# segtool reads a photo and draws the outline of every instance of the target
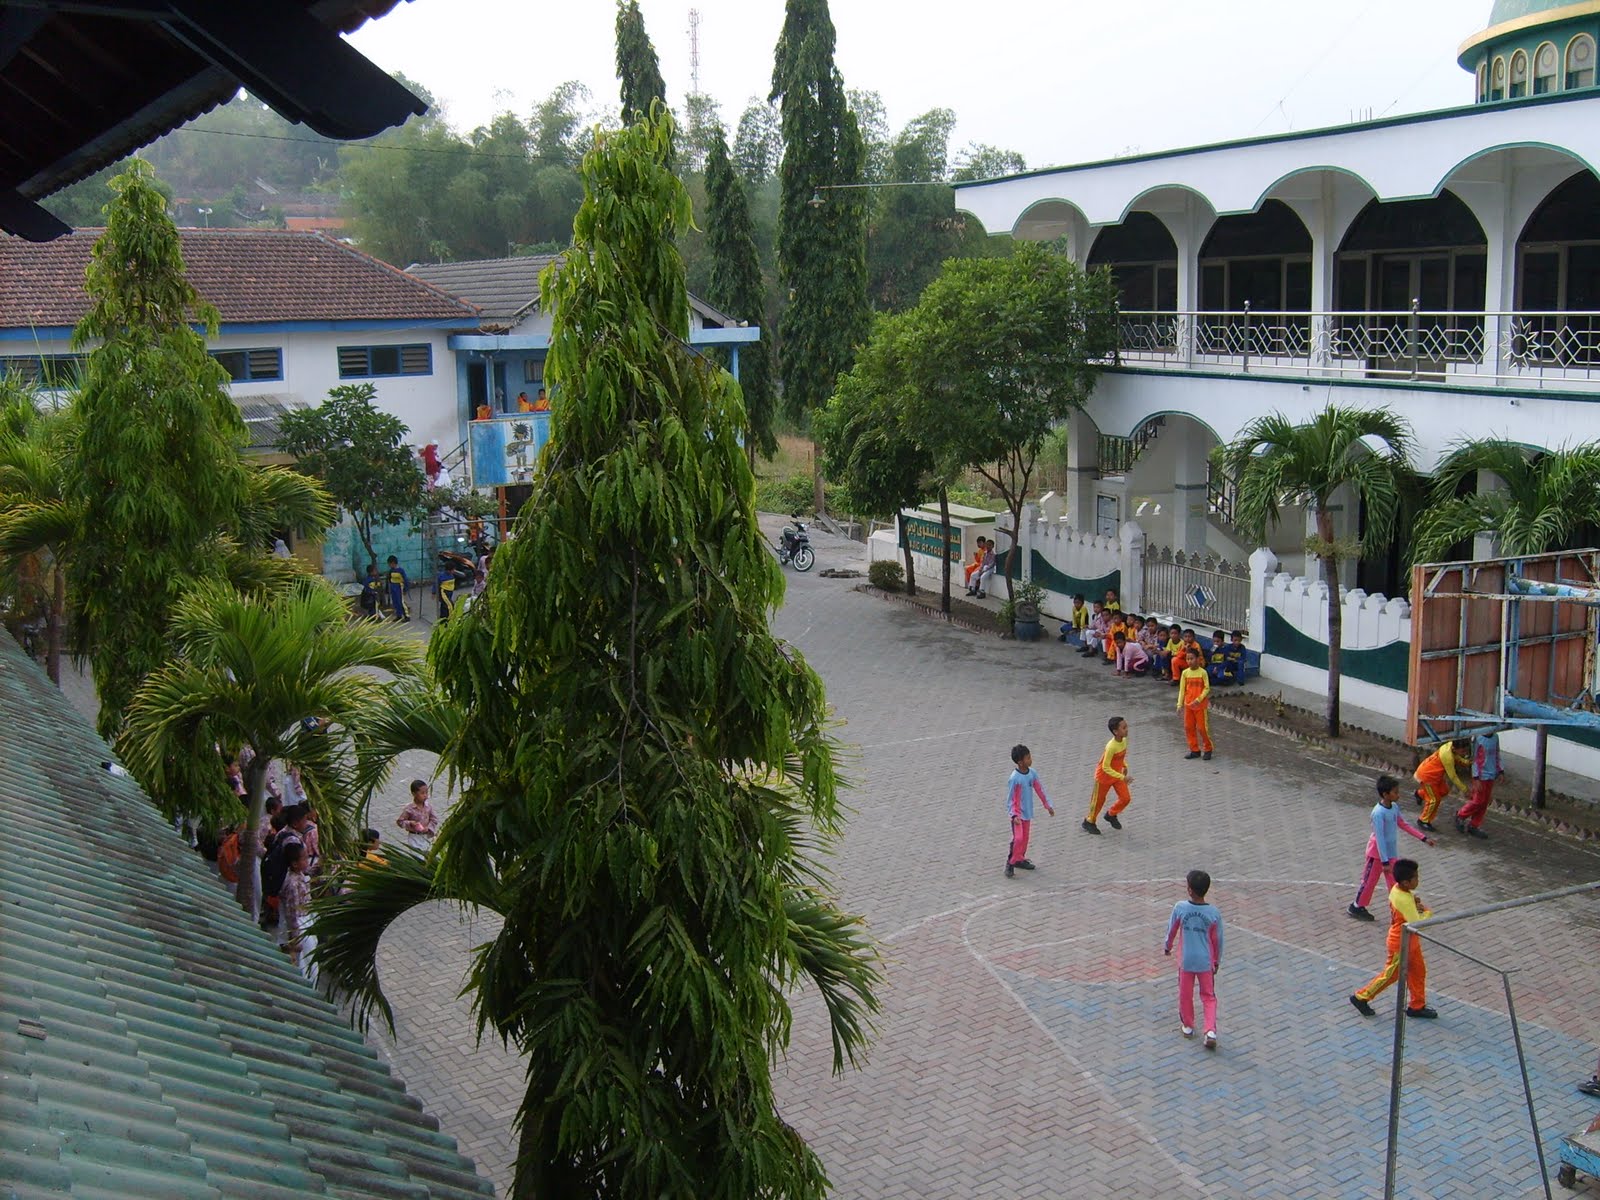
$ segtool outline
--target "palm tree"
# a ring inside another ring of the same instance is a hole
[[[1248,536],[1261,540],[1278,524],[1285,506],[1308,506],[1315,514],[1316,534],[1307,541],[1307,552],[1318,559],[1327,590],[1329,655],[1327,727],[1329,737],[1340,735],[1340,679],[1342,608],[1338,571],[1342,559],[1380,552],[1394,535],[1409,467],[1411,432],[1406,421],[1388,412],[1331,405],[1298,425],[1280,412],[1255,419],[1232,442],[1216,451],[1222,471],[1237,483],[1236,522]],[[1365,511],[1365,528],[1354,538],[1341,540],[1335,536],[1331,507],[1335,493],[1348,486]]]
[[[78,509],[66,500],[62,483],[71,431],[70,410],[40,408],[35,390],[12,383],[10,376],[0,376],[0,554],[13,576],[45,577],[43,602],[46,637],[46,666],[50,679],[59,686],[62,637],[66,607],[65,562],[79,524]]]
[[[241,841],[242,869],[237,894],[242,907],[259,916],[260,875],[257,831],[264,812],[267,768],[273,758],[309,764],[324,798],[347,796],[353,789],[339,777],[364,741],[365,725],[384,709],[396,683],[372,673],[377,670],[406,680],[416,676],[421,666],[416,649],[365,623],[351,624],[345,601],[321,580],[303,579],[274,594],[245,596],[218,579],[199,582],[178,602],[172,619],[177,656],[146,677],[134,696],[118,746],[133,773],[160,795],[177,796],[237,812],[218,765],[216,748],[250,744],[256,755],[245,770],[247,826]],[[317,730],[306,730],[302,719],[313,714],[324,719]]]
[[[1600,442],[1543,453],[1504,439],[1487,439],[1461,444],[1443,460],[1434,475],[1433,503],[1419,518],[1413,534],[1413,559],[1419,562],[1438,561],[1458,543],[1483,533],[1493,536],[1503,556],[1533,555],[1592,541],[1591,531],[1600,527]],[[1463,486],[1475,483],[1480,471],[1494,475],[1502,485],[1499,489],[1460,495]]]

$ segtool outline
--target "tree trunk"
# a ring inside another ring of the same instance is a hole
[[[49,679],[59,688],[62,632],[65,604],[65,578],[59,562],[52,562],[52,598],[46,621],[46,666]]]
[[[813,442],[812,452],[814,479],[814,506],[816,514],[821,515],[825,513],[825,495],[823,467],[823,458],[820,446]]]
[[[264,813],[266,794],[266,778],[271,759],[258,751],[244,770],[248,816],[246,827],[240,837],[240,855],[236,888],[236,900],[250,914],[253,921],[258,921],[261,913],[261,857],[258,833]]]
[[[1546,764],[1548,741],[1548,726],[1541,724],[1536,727],[1536,738],[1530,799],[1532,806],[1541,809],[1545,807],[1546,795]]]
[[[905,589],[907,595],[914,595],[916,590],[912,547],[909,540],[908,521],[903,511],[897,511],[896,516],[899,534],[903,551],[905,571]]]
[[[1012,517],[1011,544],[1007,551],[1004,566],[1007,600],[1014,600],[1013,571],[1020,548],[1020,523],[1023,504],[1020,492],[1013,506],[1009,510]]]
[[[377,558],[372,542],[370,517],[362,515],[357,517],[356,528],[367,554],[367,562],[376,564]],[[364,572],[364,567],[358,564],[357,569],[358,576]]]
[[[949,521],[948,488],[942,483],[939,492],[941,523],[942,579],[941,612],[948,617],[951,610],[951,564],[948,553]]]
[[[1342,604],[1338,576],[1339,560],[1335,554],[1318,555],[1322,566],[1323,579],[1328,591],[1328,662],[1327,733],[1330,738],[1338,738],[1341,732],[1340,696],[1342,633]],[[1319,538],[1326,548],[1333,545],[1332,517],[1319,506],[1316,519]]]

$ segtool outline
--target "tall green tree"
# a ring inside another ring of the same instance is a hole
[[[1341,732],[1340,701],[1342,622],[1342,598],[1338,572],[1344,558],[1379,555],[1393,538],[1408,478],[1412,436],[1408,423],[1386,410],[1368,410],[1330,404],[1309,419],[1298,423],[1278,412],[1253,420],[1232,443],[1219,448],[1214,459],[1236,486],[1235,522],[1246,535],[1261,541],[1279,523],[1284,507],[1301,506],[1312,511],[1317,532],[1307,540],[1307,551],[1318,559],[1327,594],[1329,672],[1326,717],[1328,736],[1337,738]],[[1339,539],[1334,528],[1333,507],[1336,494],[1346,487],[1365,516],[1364,526],[1354,537]]]
[[[637,0],[618,0],[616,23],[616,69],[620,81],[621,115],[624,124],[631,124],[647,116],[654,102],[666,103],[666,90],[655,49],[648,35]]]
[[[764,325],[765,288],[745,186],[732,165],[723,133],[719,128],[710,142],[706,175],[707,194],[706,237],[712,261],[706,300],[731,316],[755,325]],[[753,465],[756,453],[769,458],[778,450],[774,425],[776,401],[769,331],[764,330],[762,341],[742,347],[740,357],[740,381],[746,412],[746,446]]]
[[[781,118],[772,104],[759,98],[752,98],[740,116],[735,133],[732,155],[745,182],[752,187],[759,187],[775,177],[783,152]]]
[[[244,770],[248,822],[242,837],[237,899],[255,918],[260,912],[260,858],[257,834],[264,815],[267,769],[274,759],[303,765],[315,791],[325,846],[349,845],[356,814],[351,805],[329,802],[355,794],[354,783],[365,727],[386,710],[399,681],[415,679],[421,666],[414,647],[369,625],[349,622],[347,602],[322,581],[311,577],[273,594],[243,595],[219,580],[205,581],[188,590],[173,614],[175,657],[145,679],[133,699],[118,747],[131,769],[159,797],[180,798],[185,813],[207,810],[227,821],[237,819],[238,802],[218,767],[216,747],[251,746],[256,753]],[[308,730],[302,720],[310,713],[323,719],[315,730]]]
[[[817,854],[839,828],[828,713],[820,680],[767,626],[784,582],[755,521],[752,475],[736,437],[744,416],[727,375],[687,349],[686,287],[672,237],[690,217],[685,190],[666,165],[670,120],[658,109],[652,121],[600,138],[585,163],[586,198],[575,225],[576,252],[545,277],[555,316],[547,369],[560,384],[537,495],[496,560],[490,591],[435,636],[430,650],[443,691],[463,715],[444,763],[465,785],[426,863],[402,856],[360,873],[352,894],[318,911],[321,968],[381,1010],[373,956],[385,925],[408,905],[443,897],[502,913],[502,931],[480,952],[468,981],[481,1027],[513,1042],[526,1058],[527,1090],[519,1111],[513,1197],[823,1197],[823,1166],[775,1109],[770,1066],[788,1038],[790,989],[806,982],[819,988],[833,1027],[836,1069],[862,1049],[878,971],[858,920],[838,911],[820,883]]]
[[[13,375],[0,375],[0,565],[0,593],[10,599],[13,612],[42,618],[45,635],[45,664],[50,679],[59,686],[66,607],[66,565],[82,520],[76,505],[67,502],[65,483],[71,449],[72,427],[68,411],[41,407],[34,389],[19,384]]]
[[[69,584],[100,701],[100,730],[114,736],[139,681],[167,658],[167,630],[173,603],[191,577],[222,572],[227,549],[218,535],[236,524],[249,492],[240,452],[246,432],[227,389],[228,375],[209,355],[196,323],[215,337],[218,316],[185,279],[178,237],[148,163],[136,159],[113,183],[106,232],[96,244],[85,277],[91,307],[74,331],[73,348],[89,349],[77,409],[76,452],[67,475],[67,502],[77,505],[83,520],[69,568]]]
[[[894,185],[879,191],[867,237],[869,294],[876,309],[899,312],[913,305],[946,258],[957,255],[963,243],[963,227],[955,211],[953,190],[942,185],[949,175],[948,142],[956,120],[951,109],[935,109],[914,118],[894,140],[889,150],[888,175]],[[929,186],[900,186],[918,182]]]
[[[402,421],[377,407],[375,384],[336,384],[320,406],[285,413],[279,424],[279,449],[295,457],[299,468],[320,481],[339,506],[349,513],[370,562],[377,560],[373,540],[373,528],[417,517],[424,507],[424,477],[418,461],[404,440],[409,429]],[[353,564],[359,572],[364,564]]]
[[[790,294],[780,322],[779,362],[785,403],[795,415],[808,414],[825,403],[868,332],[869,314],[866,292],[864,193],[839,186],[862,183],[866,152],[857,122],[848,104],[842,77],[834,64],[835,32],[826,0],[787,0],[784,24],[776,50],[771,99],[779,103],[784,144],[777,248],[780,285]],[[819,512],[824,508],[822,455],[817,454],[814,501]]]
[[[977,470],[1004,500],[1017,531],[1040,451],[1052,430],[1087,401],[1103,364],[1115,348],[1115,290],[1107,272],[1087,273],[1068,257],[1031,242],[1006,258],[948,260],[908,315],[906,360],[916,366],[915,386],[908,390],[909,419],[942,471],[965,465]],[[1014,536],[1005,564],[1007,591],[1011,595],[1017,541]]]

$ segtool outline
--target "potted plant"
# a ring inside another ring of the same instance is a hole
[[[1004,602],[999,610],[998,617],[1002,627],[1011,629],[1018,640],[1029,641],[1037,640],[1041,636],[1040,608],[1046,592],[1042,586],[1030,581],[1017,585],[1012,598]]]

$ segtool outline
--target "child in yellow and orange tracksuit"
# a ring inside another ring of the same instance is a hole
[[[1469,791],[1458,775],[1457,764],[1465,760],[1469,744],[1464,739],[1443,744],[1417,767],[1414,775],[1417,785],[1415,795],[1423,807],[1418,826],[1430,832],[1435,832],[1433,821],[1444,798],[1453,787],[1464,795]]]
[[[1117,659],[1117,650],[1115,639],[1118,632],[1122,632],[1126,637],[1127,625],[1125,616],[1119,609],[1109,610],[1111,614],[1106,637],[1103,646],[1105,661],[1109,664],[1115,663]]]
[[[1394,885],[1389,894],[1391,923],[1387,938],[1387,959],[1384,968],[1365,986],[1350,996],[1350,1003],[1364,1016],[1376,1015],[1370,1002],[1398,978],[1399,954],[1406,924],[1431,917],[1432,913],[1414,893],[1420,877],[1418,865],[1414,860],[1400,859],[1393,864]],[[1405,986],[1408,992],[1407,1017],[1433,1019],[1438,1015],[1425,1001],[1426,970],[1420,937],[1413,933],[1408,947]]]
[[[1186,736],[1189,747],[1186,759],[1202,758],[1208,761],[1212,758],[1214,746],[1209,733],[1209,710],[1210,676],[1203,664],[1201,652],[1189,651],[1187,665],[1180,675],[1177,709],[1183,714]]]
[[[1095,769],[1090,805],[1087,817],[1081,824],[1086,832],[1099,835],[1101,831],[1096,823],[1109,792],[1115,791],[1118,798],[1106,813],[1106,820],[1115,829],[1122,829],[1118,815],[1132,802],[1129,785],[1133,780],[1126,763],[1128,727],[1127,721],[1118,715],[1108,719],[1107,726],[1111,736]]]

